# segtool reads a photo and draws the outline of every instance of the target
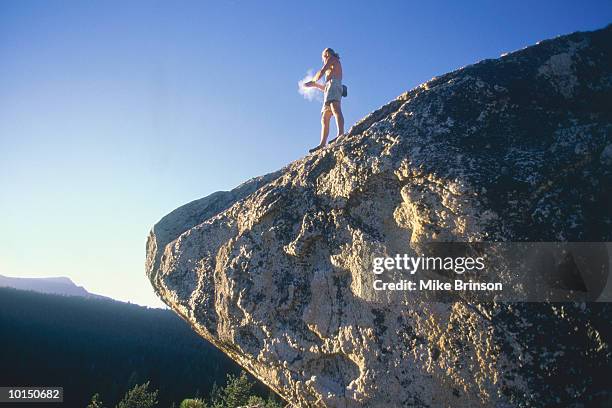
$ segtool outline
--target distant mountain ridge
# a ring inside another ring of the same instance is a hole
[[[88,292],[84,287],[76,285],[69,277],[29,278],[11,277],[0,275],[0,287],[8,287],[16,289],[33,291],[41,293],[92,298],[105,299],[111,299],[107,297]]]

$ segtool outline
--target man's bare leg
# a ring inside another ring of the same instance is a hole
[[[309,151],[312,152],[317,150],[322,147],[327,143],[327,139],[329,134],[329,125],[332,113],[328,108],[322,113],[321,120],[321,137],[320,144],[316,147]]]
[[[329,109],[327,109],[322,113],[321,122],[322,127],[321,130],[321,134],[320,145],[321,147],[325,145],[327,141],[329,133],[329,126],[332,113]]]
[[[338,133],[336,139],[344,134],[344,119],[341,108],[341,102],[339,101],[333,101],[331,104],[331,109],[336,121],[337,129]]]

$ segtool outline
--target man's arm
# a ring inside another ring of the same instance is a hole
[[[306,87],[314,87],[322,91],[326,90],[325,89],[324,85],[322,85],[314,81],[311,81],[304,83],[305,88]]]
[[[324,74],[328,69],[330,69],[333,64],[332,60],[334,59],[330,58],[328,60],[323,66],[315,75],[313,78],[314,83],[315,82],[319,80]]]

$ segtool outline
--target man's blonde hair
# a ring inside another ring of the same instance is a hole
[[[340,59],[340,55],[331,48],[328,47],[323,50],[323,53],[328,52],[333,56],[339,59]]]

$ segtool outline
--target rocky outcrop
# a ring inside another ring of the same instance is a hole
[[[299,406],[353,407],[358,406],[560,406],[605,403],[610,397],[611,354],[609,350],[611,309],[608,303],[589,304],[434,302],[410,296],[396,303],[371,298],[372,257],[414,252],[422,243],[437,241],[612,241],[612,108],[612,27],[598,31],[564,36],[491,60],[487,60],[436,78],[404,94],[354,125],[346,136],[322,150],[294,162],[277,172],[252,180],[231,191],[217,193],[174,210],[153,227],[147,242],[147,273],[158,295],[201,334],[289,401]]]

